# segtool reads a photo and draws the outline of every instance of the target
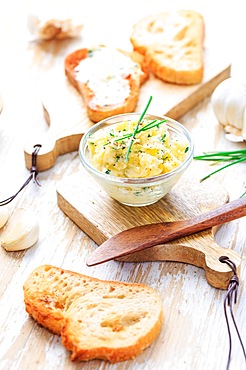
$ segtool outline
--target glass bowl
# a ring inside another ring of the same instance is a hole
[[[158,201],[168,193],[178,181],[193,159],[194,147],[193,141],[187,129],[181,124],[174,120],[164,116],[156,116],[148,113],[144,117],[145,120],[156,120],[161,121],[165,119],[165,123],[170,136],[174,140],[179,140],[187,142],[187,151],[183,162],[169,172],[160,175],[149,177],[124,177],[112,176],[109,171],[102,172],[94,167],[91,163],[90,154],[88,147],[88,139],[97,131],[103,128],[125,121],[132,122],[130,121],[138,122],[141,115],[140,113],[128,113],[110,117],[99,122],[90,128],[82,137],[79,148],[79,154],[82,165],[92,176],[110,197],[125,205],[138,207],[152,204]]]

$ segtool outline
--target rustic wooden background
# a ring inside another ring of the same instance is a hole
[[[228,351],[228,336],[223,311],[224,290],[216,289],[207,284],[203,270],[193,266],[176,262],[122,263],[113,261],[94,267],[86,267],[86,258],[97,245],[67,217],[58,206],[56,190],[60,183],[81,170],[78,153],[74,152],[58,157],[54,167],[39,174],[40,188],[32,183],[17,197],[11,206],[29,208],[39,217],[40,237],[36,245],[26,251],[9,253],[0,248],[0,369],[40,370],[57,369],[73,370],[82,368],[90,370],[95,369],[123,370],[128,369],[175,369],[182,370],[225,369]],[[60,89],[59,82],[64,88],[63,59],[65,55],[79,47],[97,43],[105,43],[127,49],[131,48],[129,37],[132,24],[146,15],[165,10],[186,8],[200,11],[204,16],[206,27],[205,47],[221,49],[232,63],[232,76],[244,80],[244,38],[246,25],[244,20],[243,1],[225,2],[221,0],[205,4],[201,1],[177,1],[172,5],[168,2],[137,0],[120,2],[111,0],[95,1],[68,1],[83,19],[84,27],[80,39],[55,42],[35,42],[26,27],[26,18],[34,3],[24,0],[1,1],[0,24],[0,92],[3,102],[3,108],[0,118],[0,161],[1,165],[0,188],[1,199],[8,197],[18,189],[30,173],[25,167],[24,152],[27,143],[36,141],[48,133],[50,129],[44,119],[41,101],[48,101],[52,122],[59,121],[62,128],[71,118],[84,117],[84,124],[91,125],[86,118],[83,103],[73,89]],[[25,314],[22,286],[29,273],[36,267],[48,263],[100,278],[145,283],[153,287],[161,294],[163,301],[164,319],[162,332],[153,345],[134,360],[113,365],[100,361],[78,364],[70,362],[69,353],[62,346],[59,338],[39,326]],[[196,154],[211,150],[245,148],[245,143],[237,144],[228,142],[212,111],[211,102],[209,96],[179,119],[194,136]],[[245,342],[246,324],[246,290],[245,237],[246,218],[222,226],[215,236],[217,243],[238,253],[242,258],[239,295],[235,311],[236,319]],[[245,189],[245,162],[218,174],[215,178],[228,192],[231,200],[239,197]],[[241,349],[233,329],[232,369],[244,369],[244,363]],[[191,175],[200,178],[212,170],[207,163],[194,162],[189,170]],[[57,1],[61,8],[67,2]],[[52,4],[48,0],[43,6]]]

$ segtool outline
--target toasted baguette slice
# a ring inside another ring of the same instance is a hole
[[[86,105],[89,118],[94,122],[96,122],[114,115],[129,112],[133,112],[138,101],[141,84],[148,78],[148,70],[146,66],[144,57],[137,52],[128,53],[124,51],[102,45],[90,49],[84,48],[76,51],[68,55],[65,59],[65,72],[69,80],[77,89],[82,96]]]
[[[204,65],[203,46],[205,25],[203,17],[198,12],[187,10],[182,10],[174,12],[166,12],[147,17],[134,25],[130,39],[135,50],[146,55],[146,61],[151,72],[164,81],[172,83],[189,85],[200,83],[203,77]]]
[[[138,355],[155,340],[161,329],[162,323],[162,307],[159,295],[151,288],[145,285],[101,280],[74,272],[48,265],[44,265],[35,269],[27,279],[24,285],[24,300],[27,312],[40,324],[57,334],[61,335],[63,345],[72,352],[71,361],[85,361],[93,359],[100,359],[107,360],[113,363],[130,359]]]

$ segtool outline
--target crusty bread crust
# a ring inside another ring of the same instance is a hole
[[[76,50],[76,51],[68,55],[65,59],[65,73],[71,83],[79,92],[82,96],[86,105],[89,118],[94,122],[97,122],[101,120],[117,114],[132,112],[135,110],[138,100],[140,91],[140,87],[148,78],[148,70],[144,56],[135,51],[129,53],[118,49],[116,50],[135,62],[138,68],[136,70],[134,74],[130,74],[125,78],[129,82],[130,92],[127,98],[117,104],[112,104],[102,105],[95,104],[94,97],[95,93],[89,88],[87,83],[83,83],[78,80],[76,73],[76,68],[82,60],[91,57],[91,50],[86,48]],[[101,45],[96,48],[105,49],[107,46]],[[110,62],[114,63],[114,59]]]
[[[141,20],[133,26],[133,31],[130,38],[135,50],[145,55],[147,63],[151,72],[164,81],[172,83],[188,85],[200,83],[203,77],[204,67],[203,45],[205,29],[203,17],[199,13],[189,10],[182,10],[170,13],[165,12],[150,16]]]
[[[55,333],[61,335],[63,345],[72,352],[71,361],[87,361],[93,359],[103,359],[113,363],[132,359],[138,355],[154,341],[160,332],[162,324],[162,307],[159,295],[151,287],[141,284],[135,284],[112,281],[105,281],[49,265],[44,265],[35,269],[27,279],[23,287],[24,291],[24,299],[26,310],[38,323]]]

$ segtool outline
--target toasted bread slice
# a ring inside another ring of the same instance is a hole
[[[40,324],[57,334],[61,335],[63,345],[72,352],[71,359],[75,361],[85,361],[93,359],[100,359],[107,360],[113,363],[131,359],[138,355],[154,341],[160,332],[162,324],[162,307],[159,295],[150,286],[112,281],[105,281],[49,265],[44,265],[35,269],[27,279],[24,285],[24,300],[27,312]]]
[[[164,81],[172,83],[189,85],[199,83],[203,80],[204,64],[203,47],[205,26],[203,17],[199,13],[189,10],[182,10],[174,12],[166,12],[146,17],[134,25],[130,39],[135,50],[146,55],[146,61],[151,72]]]
[[[129,112],[133,112],[138,101],[141,85],[148,77],[148,70],[143,56],[137,52],[130,53],[102,45],[90,49],[84,48],[76,51],[68,55],[65,59],[65,72],[69,80],[77,89],[82,96],[86,105],[89,118],[94,122],[96,122],[114,115]]]

